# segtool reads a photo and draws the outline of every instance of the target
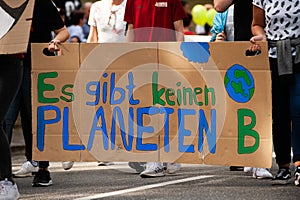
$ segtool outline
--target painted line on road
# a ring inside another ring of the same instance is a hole
[[[140,191],[150,189],[161,187],[169,185],[192,181],[197,180],[214,177],[213,175],[202,175],[200,176],[192,177],[188,178],[170,181],[154,184],[147,185],[133,188],[126,189],[110,192],[97,194],[95,195],[84,197],[76,199],[77,200],[89,200],[96,199],[113,196],[120,195],[128,193]]]

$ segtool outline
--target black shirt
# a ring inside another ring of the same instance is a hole
[[[235,0],[233,1],[234,5],[234,40],[237,41],[249,41],[252,36],[251,28],[252,20],[252,0]]]
[[[61,18],[57,9],[51,0],[36,0],[34,8],[32,25],[30,35],[30,43],[46,43],[50,42],[52,38],[51,31],[60,29],[64,27],[64,23]]]
[[[51,32],[54,30],[58,30],[64,27],[64,23],[61,18],[57,9],[51,0],[35,0],[32,22],[30,33],[29,43],[28,47],[27,54],[25,54],[25,61],[24,59],[25,66],[29,66],[30,68],[31,52],[31,47],[30,43],[47,43],[51,41],[52,40],[52,36]]]

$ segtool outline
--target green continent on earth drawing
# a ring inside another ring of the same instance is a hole
[[[230,97],[230,98],[239,103],[245,103],[249,101],[253,96],[255,88],[254,81],[252,74],[244,67],[240,65],[236,64],[229,68],[226,73],[224,79],[224,84],[227,92]]]

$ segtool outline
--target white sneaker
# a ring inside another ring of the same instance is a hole
[[[16,184],[12,184],[12,182],[6,179],[2,181],[0,181],[0,200],[16,200],[20,198],[20,195]]]
[[[181,164],[177,163],[167,163],[167,167],[166,172],[170,174],[174,174],[175,173],[181,169]]]
[[[164,168],[162,164],[159,162],[149,162],[146,164],[146,168],[142,173],[141,171],[140,175],[142,178],[153,177],[160,177],[165,176],[164,172]]]
[[[262,179],[269,178],[273,178],[273,176],[268,169],[264,168],[253,168],[253,178]]]
[[[73,161],[69,161],[65,162],[62,162],[62,166],[64,170],[68,170],[72,168],[74,163]]]
[[[244,172],[247,173],[251,172],[252,173],[253,172],[253,168],[251,167],[244,167]]]
[[[36,173],[38,170],[38,166],[33,166],[31,162],[29,161],[28,161],[24,163],[19,170],[13,173],[14,178],[15,177],[19,177],[19,178],[23,177],[27,177],[32,176],[32,173]]]

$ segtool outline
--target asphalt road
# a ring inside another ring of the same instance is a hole
[[[21,195],[21,199],[35,199],[50,200],[58,199],[62,200],[69,199],[126,199],[130,200],[135,199],[192,199],[219,200],[230,199],[238,200],[240,199],[251,200],[255,199],[260,200],[300,200],[300,187],[295,187],[292,182],[290,184],[282,186],[274,186],[269,179],[260,180],[252,178],[251,174],[246,174],[243,172],[231,172],[228,167],[220,166],[215,166],[193,165],[184,164],[180,172],[175,175],[168,175],[158,178],[141,178],[133,170],[128,167],[127,163],[115,163],[115,165],[104,167],[99,167],[96,162],[84,163],[75,163],[74,167],[70,170],[66,171],[62,169],[61,163],[57,162],[52,162],[50,168],[53,185],[49,187],[41,188],[32,187],[31,184],[33,177],[15,179],[18,185]],[[13,150],[13,170],[17,170],[25,160],[23,149]],[[277,170],[275,164],[271,170],[274,175]]]

